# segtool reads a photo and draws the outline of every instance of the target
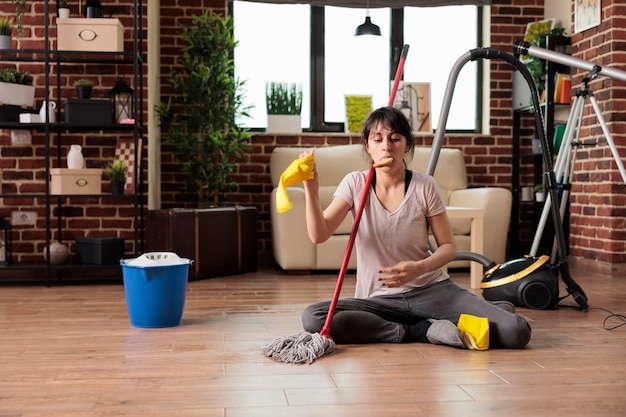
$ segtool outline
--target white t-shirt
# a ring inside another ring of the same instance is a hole
[[[392,212],[387,211],[379,201],[372,187],[368,190],[369,195],[363,211],[355,242],[357,259],[356,281],[355,298],[365,298],[373,296],[403,293],[414,288],[445,280],[450,277],[440,269],[422,275],[400,287],[390,288],[382,286],[378,278],[382,267],[390,267],[401,261],[414,261],[424,259],[430,255],[428,245],[428,225],[426,219],[446,211],[438,186],[432,177],[412,170],[412,178],[403,200],[398,208]],[[361,194],[366,181],[367,171],[354,171],[345,176],[333,195],[344,200],[350,205],[354,217],[361,199]]]

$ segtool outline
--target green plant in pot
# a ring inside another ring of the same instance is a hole
[[[0,68],[0,82],[12,83],[21,85],[32,86],[33,82],[33,77],[28,71],[18,70],[14,68]]]
[[[109,179],[111,183],[112,193],[118,195],[123,194],[126,181],[127,177],[127,173],[128,169],[124,160],[115,160],[108,163],[105,167],[103,171],[105,176]]]
[[[234,38],[234,20],[229,15],[225,17],[209,10],[200,15],[194,16],[191,26],[185,27],[181,36],[184,45],[178,58],[178,67],[172,68],[167,81],[171,88],[171,96],[155,108],[161,123],[163,141],[170,149],[184,176],[184,187],[186,192],[194,197],[199,207],[219,206],[224,202],[225,194],[236,187],[232,175],[238,162],[245,159],[251,134],[244,128],[239,127],[234,123],[238,117],[248,115],[243,105],[243,83],[234,77],[234,49],[237,43]]]
[[[266,107],[268,118],[268,132],[273,132],[294,133],[301,132],[301,128],[302,90],[302,85],[295,83],[267,82],[266,85]]]
[[[35,88],[33,85],[33,77],[29,72],[12,68],[0,68],[0,82],[5,83],[5,84],[0,85],[0,101],[4,104],[25,107],[33,107],[34,101]]]
[[[79,99],[90,99],[93,86],[93,81],[86,79],[79,79],[74,82],[74,87],[76,87],[77,93]]]
[[[15,19],[14,17],[10,17],[0,16],[0,49],[11,49],[12,35]]]
[[[529,71],[537,87],[537,89],[540,94],[546,87],[546,75],[547,71],[546,64],[546,60],[529,55],[525,61],[525,64]],[[563,36],[565,29],[559,26],[558,28],[548,29],[544,31],[534,34],[532,42],[534,46],[537,46],[541,48],[546,48],[546,40],[548,36]]]

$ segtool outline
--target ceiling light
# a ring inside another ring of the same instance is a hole
[[[367,5],[367,10],[365,20],[365,22],[357,27],[355,31],[355,36],[370,35],[381,36],[381,32],[380,27],[372,23],[370,16],[369,9],[369,0],[368,0]]]

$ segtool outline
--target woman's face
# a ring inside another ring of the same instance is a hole
[[[406,137],[391,129],[389,126],[379,122],[370,130],[366,146],[367,151],[375,164],[384,158],[392,158],[394,161],[392,166],[399,164],[403,166],[404,156],[408,149]]]

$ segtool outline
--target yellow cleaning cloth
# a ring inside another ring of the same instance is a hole
[[[279,213],[283,213],[294,207],[288,198],[286,187],[296,184],[305,180],[312,179],[314,176],[314,156],[312,154],[307,156],[294,160],[281,175],[276,195],[276,206]]]
[[[485,350],[489,349],[489,339],[490,335],[489,328],[489,319],[487,318],[479,317],[467,314],[461,314],[457,326],[468,349],[479,350]]]

